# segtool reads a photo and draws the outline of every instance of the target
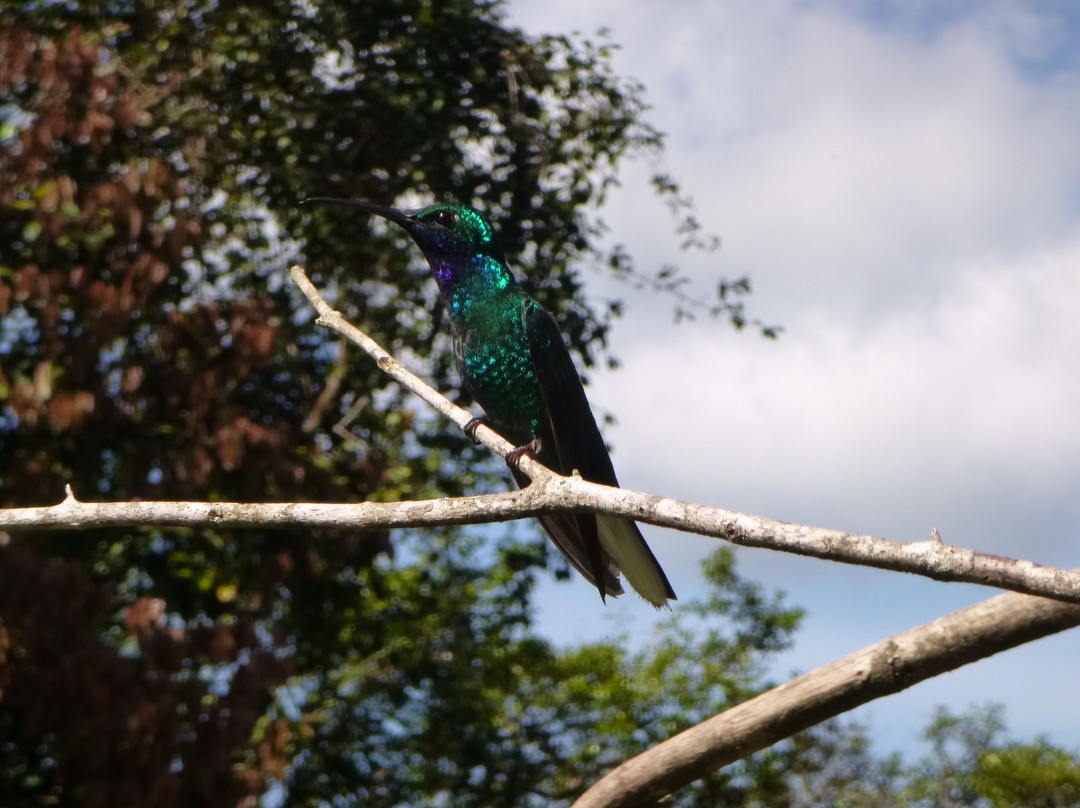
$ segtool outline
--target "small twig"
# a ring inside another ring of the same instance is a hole
[[[359,415],[368,402],[367,396],[358,396],[345,414],[338,422],[333,425],[332,430],[334,433],[350,444],[357,444],[357,436],[348,428],[351,424]]]
[[[786,523],[762,517],[588,482],[577,476],[562,477],[533,462],[539,470],[535,482],[523,490],[468,497],[386,503],[315,504],[311,503],[143,502],[85,503],[70,496],[58,505],[0,510],[0,529],[37,530],[120,526],[195,525],[208,522],[224,527],[278,527],[315,526],[371,529],[495,522],[525,518],[555,511],[594,511],[624,516],[649,524],[721,539],[741,546],[768,549],[845,563],[915,574],[941,581],[974,583],[1080,604],[1080,573],[955,547],[933,540],[905,543],[872,536]]]
[[[310,433],[317,429],[325,413],[337,398],[347,373],[348,361],[347,343],[343,341],[338,344],[338,352],[333,369],[327,376],[325,387],[315,402],[301,427],[301,432]],[[336,432],[341,422],[333,427]]]

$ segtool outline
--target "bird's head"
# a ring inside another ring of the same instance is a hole
[[[304,204],[327,203],[347,205],[384,218],[401,226],[419,247],[424,254],[443,293],[450,294],[464,282],[471,286],[478,281],[493,288],[500,288],[514,282],[507,268],[503,252],[490,223],[481,213],[467,206],[447,204],[434,205],[413,211],[404,211],[367,202],[331,198],[315,197],[304,200]]]

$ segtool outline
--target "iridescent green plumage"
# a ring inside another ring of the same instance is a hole
[[[460,205],[437,205],[409,213],[363,202],[319,198],[307,201],[348,204],[398,223],[407,231],[426,256],[448,310],[458,369],[464,384],[497,432],[520,447],[540,439],[536,460],[566,476],[577,470],[585,480],[610,485],[618,485],[608,452],[592,414],[580,380],[554,319],[515,282],[490,224],[479,212]],[[618,574],[620,569],[634,589],[658,609],[676,596],[633,521],[605,515],[579,514],[551,514],[539,518],[544,529],[571,564],[605,596],[622,594]],[[511,466],[519,485],[527,484],[527,478]]]

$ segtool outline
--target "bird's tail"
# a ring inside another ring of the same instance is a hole
[[[588,552],[587,543],[582,540],[582,530],[578,522],[579,517],[575,514],[553,513],[539,517],[539,521],[553,543],[576,570],[588,581],[605,594],[614,598],[624,593],[615,566],[606,555],[602,555],[602,569],[603,581],[599,580]]]
[[[656,608],[667,607],[667,600],[675,600],[676,596],[665,574],[643,538],[638,527],[632,520],[597,513],[596,518],[601,546],[614,561],[631,587]]]

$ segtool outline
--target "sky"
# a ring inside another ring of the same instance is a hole
[[[648,162],[629,163],[602,213],[613,243],[624,243],[643,271],[677,262],[707,297],[720,276],[752,278],[749,314],[785,328],[776,342],[708,320],[676,324],[665,300],[589,275],[593,295],[624,297],[628,308],[610,338],[621,369],[590,374],[593,408],[613,411],[619,422],[607,431],[623,486],[789,521],[910,541],[925,541],[935,527],[950,544],[1065,567],[1080,566],[1080,33],[1080,7],[1063,2],[849,2],[689,0],[663,4],[632,0],[508,0],[509,21],[532,34],[611,31],[617,72],[645,84],[652,123],[667,134],[663,165],[694,199],[701,222],[723,240],[719,253],[680,254],[671,219],[648,185]],[[738,550],[738,569],[808,611],[795,645],[771,669],[778,681],[995,594],[994,590],[753,550]],[[957,711],[990,701],[1004,703],[1011,737],[1029,740],[1039,735],[1080,750],[1080,632],[1074,631],[1009,651],[858,709],[848,717],[869,724],[877,752],[913,751],[937,704]],[[540,600],[540,628],[562,643],[594,639],[616,630],[646,638],[653,627],[651,607],[630,595],[604,608],[586,582],[544,584]],[[644,533],[680,596],[702,592],[700,562],[716,541],[648,527]]]

